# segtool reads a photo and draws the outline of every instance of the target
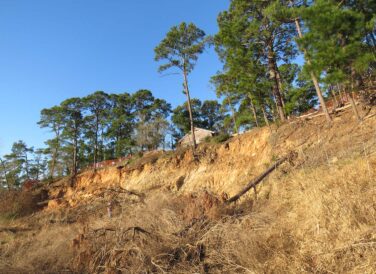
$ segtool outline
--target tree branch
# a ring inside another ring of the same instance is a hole
[[[265,171],[260,175],[251,181],[237,194],[225,202],[228,203],[228,204],[237,201],[237,200],[251,189],[257,186],[265,178],[287,160],[291,161],[292,159],[296,157],[296,153],[295,152],[291,152],[286,156],[277,161],[272,165]]]

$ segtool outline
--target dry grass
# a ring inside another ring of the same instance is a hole
[[[22,236],[14,235],[1,245],[0,263],[8,269],[14,268],[20,273],[50,273],[65,270],[75,273],[374,273],[376,269],[374,258],[376,254],[376,200],[375,175],[376,155],[343,160],[333,164],[316,167],[301,167],[286,174],[281,170],[274,174],[258,190],[257,199],[251,193],[236,205],[225,207],[217,197],[205,192],[192,195],[179,197],[157,191],[148,194],[145,200],[131,203],[113,196],[118,202],[111,220],[106,215],[106,203],[102,202],[92,203],[92,210],[84,207],[73,210],[40,213],[37,232],[26,233]]]
[[[66,269],[70,268],[69,263],[72,259],[72,251],[70,244],[78,229],[74,226],[61,225],[57,226],[52,225],[48,225],[41,228],[34,228],[35,230],[22,233],[0,233],[3,240],[0,246],[0,273],[59,273]]]
[[[248,254],[244,258],[245,263],[249,257],[253,257],[252,268],[259,272],[284,272],[295,273],[299,272],[338,273],[371,273],[376,270],[376,266],[373,261],[376,249],[376,199],[375,176],[374,172],[369,173],[369,164],[376,168],[376,158],[357,158],[332,165],[298,170],[286,176],[275,174],[259,191],[258,199],[255,203],[253,217],[247,218],[251,227],[257,228],[255,232],[246,236],[235,245],[244,244],[243,249],[255,250],[259,257]],[[247,230],[244,226],[233,235],[234,243],[239,231]],[[226,229],[227,232],[235,229]]]
[[[78,258],[75,262],[75,271],[117,273],[268,273],[373,273],[376,269],[374,258],[376,254],[376,199],[375,178],[376,157],[360,157],[316,168],[301,168],[286,175],[281,171],[272,176],[258,191],[257,201],[253,197],[243,198],[242,203],[226,209],[217,198],[207,193],[177,198],[166,194],[156,193],[152,195],[142,204],[138,204],[134,207],[124,209],[112,220],[101,219],[85,230],[79,239]]]
[[[205,214],[198,214],[206,210],[192,201],[201,198],[185,197],[181,200],[165,194],[156,193],[146,199],[144,203],[139,203],[129,208],[125,206],[115,213],[115,217],[111,219],[103,218],[93,223],[78,235],[76,243],[78,255],[74,263],[76,271],[100,272],[105,270],[109,273],[118,273],[115,271],[123,271],[127,273],[170,272],[174,269],[199,269],[202,254],[199,246],[189,246],[189,240],[181,235],[190,224],[203,221],[194,220],[191,216],[201,216],[202,220],[206,219]],[[202,207],[207,206],[210,213],[215,204],[208,205],[204,203],[210,199],[208,195],[204,195],[206,200],[201,203]],[[186,206],[190,204],[192,209],[188,212]]]
[[[297,138],[302,140],[298,150],[300,156],[295,167],[286,165],[282,166],[257,188],[256,194],[252,190],[234,205],[225,206],[220,198],[206,191],[178,196],[161,188],[148,191],[144,196],[101,189],[74,207],[46,211],[14,221],[12,225],[28,224],[34,230],[17,233],[0,231],[0,273],[57,273],[63,271],[74,273],[376,273],[376,161],[376,132],[371,123],[352,124],[347,128],[336,128],[336,123],[330,131],[318,123],[307,127],[292,125],[282,126],[274,137],[276,152],[281,148],[277,147],[282,141]],[[114,202],[113,218],[107,217],[107,204],[110,199]]]

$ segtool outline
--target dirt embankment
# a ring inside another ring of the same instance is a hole
[[[279,127],[256,129],[221,144],[204,144],[199,146],[197,159],[193,159],[191,151],[159,152],[145,154],[142,158],[130,160],[120,168],[114,167],[81,174],[75,180],[65,179],[48,187],[50,201],[45,210],[8,224],[25,229],[18,233],[1,232],[0,257],[0,272],[15,271],[19,273],[56,273],[60,271],[71,273],[364,273],[374,273],[376,269],[376,133],[376,109],[361,123],[356,122],[349,110],[338,115],[331,126],[326,125],[323,117],[305,121],[296,121]],[[233,205],[225,205],[222,200],[223,193],[233,196],[251,179],[260,174],[271,163],[293,150],[299,155],[292,163],[283,164],[259,186]],[[107,213],[109,200],[112,208],[112,218],[108,218]]]
[[[198,157],[195,161],[190,150],[179,150],[175,152],[153,152],[147,153],[140,159],[135,159],[125,162],[122,167],[111,167],[95,171],[88,171],[78,176],[72,186],[51,191],[51,197],[58,197],[57,203],[64,201],[74,206],[86,199],[90,199],[100,188],[119,187],[130,191],[143,192],[160,188],[164,190],[180,193],[191,193],[204,190],[220,195],[225,194],[231,196],[238,192],[248,180],[260,174],[266,167],[277,159],[293,151],[299,154],[297,164],[305,162],[305,166],[323,162],[335,162],[357,151],[367,149],[374,138],[374,119],[369,119],[360,124],[355,124],[351,117],[351,113],[347,112],[343,115],[335,118],[332,126],[330,127],[320,119],[308,121],[298,121],[278,127],[256,129],[233,138],[225,143],[216,145],[204,144],[200,145],[197,152]],[[56,204],[54,200],[50,206],[54,208]]]

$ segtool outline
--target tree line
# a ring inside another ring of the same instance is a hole
[[[162,99],[155,98],[151,91],[143,89],[133,93],[109,94],[102,91],[98,91],[83,98],[78,97],[66,99],[58,105],[50,108],[43,109],[38,124],[41,128],[46,129],[52,134],[50,139],[46,140],[46,147],[42,149],[34,149],[21,140],[14,143],[10,153],[1,158],[0,177],[3,186],[21,186],[26,180],[37,180],[60,177],[67,175],[75,175],[78,171],[88,167],[95,167],[96,163],[107,160],[120,158],[136,152],[161,148],[172,148],[183,135],[189,131],[189,116],[184,105],[179,106],[172,110],[171,105]],[[218,114],[221,105],[215,100],[209,100],[202,102],[196,98],[192,100],[196,125],[207,128],[220,128],[220,120]],[[168,121],[170,115],[173,122]],[[171,136],[168,141],[167,135]]]
[[[267,125],[277,121],[284,122],[291,116],[297,116],[314,107],[320,107],[329,124],[332,118],[324,100],[330,96],[338,103],[345,96],[351,102],[355,117],[361,119],[354,98],[359,95],[366,96],[374,103],[376,97],[374,93],[376,54],[376,2],[365,0],[356,1],[348,0],[335,1],[331,0],[300,1],[270,0],[256,1],[242,0],[232,0],[228,9],[220,13],[217,19],[219,32],[211,37],[194,24],[184,22],[171,28],[155,50],[155,61],[160,63],[159,72],[171,71],[178,72],[182,78],[182,92],[186,102],[172,110],[170,104],[163,99],[155,98],[150,90],[140,90],[134,93],[108,94],[100,90],[83,98],[70,98],[53,107],[41,111],[40,127],[48,129],[53,135],[46,143],[46,148],[36,149],[29,147],[22,141],[14,143],[11,153],[0,159],[0,184],[7,186],[19,185],[25,180],[57,177],[69,174],[75,175],[79,170],[104,160],[119,158],[138,151],[169,147],[173,148],[179,138],[188,133],[192,134],[192,146],[194,151],[196,144],[194,132],[195,126],[210,129],[225,133],[238,133],[242,130]],[[189,76],[203,51],[213,45],[224,68],[209,80],[219,100],[201,101],[190,96]]]

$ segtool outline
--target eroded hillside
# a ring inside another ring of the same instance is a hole
[[[76,178],[67,178],[45,187],[48,202],[43,210],[21,219],[3,222],[4,227],[23,228],[13,232],[5,229],[1,230],[0,261],[0,272],[35,273],[54,273],[61,271],[76,273],[294,273],[308,272],[323,273],[373,273],[376,269],[376,125],[375,108],[362,123],[357,123],[349,111],[337,115],[329,127],[322,116],[311,120],[296,120],[277,127],[256,129],[232,138],[223,144],[201,144],[195,159],[190,150],[145,153],[141,158],[135,157],[115,167],[83,172]],[[247,182],[261,173],[270,165],[293,150],[298,158],[281,166],[255,189],[250,191],[235,204],[225,205],[224,200],[240,191]],[[108,207],[112,208],[112,218],[108,217]]]
[[[367,119],[362,124],[353,123],[350,112],[345,115],[337,117],[331,127],[319,119],[308,121],[298,121],[278,127],[255,129],[239,136],[235,137],[224,143],[215,145],[203,144],[198,148],[197,157],[195,161],[190,150],[179,150],[175,152],[164,152],[158,151],[145,153],[144,157],[128,161],[114,167],[85,172],[79,175],[70,188],[66,183],[66,189],[58,187],[58,194],[52,193],[52,197],[57,196],[71,205],[75,205],[92,196],[92,191],[96,192],[98,188],[119,187],[130,191],[143,192],[159,188],[169,191],[180,193],[190,193],[203,190],[207,190],[218,195],[225,193],[232,196],[242,188],[247,180],[260,174],[269,164],[292,151],[298,152],[299,158],[296,164],[306,167],[326,163],[332,163],[350,156],[361,153],[367,153],[367,149],[375,142],[375,128],[374,119]]]

